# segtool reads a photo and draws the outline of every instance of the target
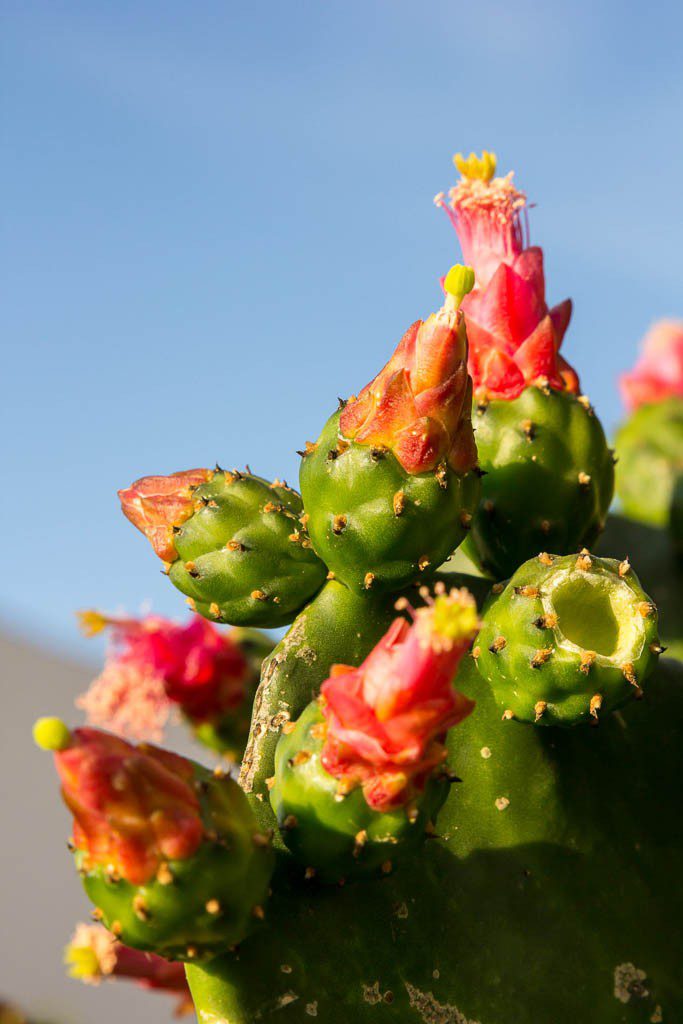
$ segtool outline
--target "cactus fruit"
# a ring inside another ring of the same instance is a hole
[[[118,493],[125,516],[150,539],[156,553],[167,563],[170,581],[186,596],[191,607],[210,620],[244,626],[278,627],[290,623],[323,584],[327,571],[314,552],[301,521],[302,506],[299,494],[280,481],[271,483],[248,472],[228,471],[193,470],[168,477],[145,477]]]
[[[112,734],[89,728],[70,730],[57,719],[40,719],[33,730],[37,745],[54,751],[64,801],[74,816],[73,843],[75,861],[86,892],[96,906],[95,915],[124,944],[176,960],[202,960],[242,940],[262,914],[274,862],[269,838],[261,833],[239,785],[224,773],[212,773],[185,758],[146,744],[136,747]]]
[[[461,658],[477,630],[476,606],[469,592],[452,590],[448,595],[441,584],[433,601],[424,588],[427,606],[411,612],[414,625],[399,617],[359,668],[335,664],[320,693],[294,725],[280,736],[275,755],[275,770],[270,797],[285,844],[309,873],[333,883],[367,873],[391,870],[393,863],[418,845],[432,825],[448,791],[449,773],[445,766],[445,733],[472,711],[474,704],[453,688],[452,681]],[[403,598],[398,607],[409,607]]]
[[[95,611],[80,612],[82,628],[90,636],[109,629],[111,642],[103,671],[76,703],[85,711],[89,724],[108,728],[128,738],[160,741],[168,718],[177,708],[202,743],[234,760],[240,760],[247,737],[252,705],[263,659],[272,650],[273,644],[269,637],[259,631],[245,627],[223,632],[196,614],[185,625],[152,614],[138,619],[107,616]]]
[[[407,330],[390,360],[376,378],[329,419],[317,442],[302,452],[300,483],[309,534],[316,552],[340,581],[355,590],[395,591],[436,569],[462,541],[469,526],[479,487],[471,419],[471,390],[466,370],[467,341],[463,317],[458,307],[465,291],[473,284],[470,268],[454,267],[448,275],[445,305],[424,322],[418,321]]]
[[[139,951],[124,945],[102,926],[79,923],[64,952],[64,959],[70,976],[89,985],[98,985],[103,980],[123,979],[130,980],[144,988],[167,992],[176,998],[175,1017],[193,1013],[193,1005],[183,965],[178,962],[172,962],[152,953]]]
[[[643,696],[643,685],[653,669],[662,650],[658,637],[657,610],[643,590],[628,561],[593,557],[585,548],[580,554],[559,557],[544,553],[522,565],[503,589],[493,595],[483,613],[483,625],[475,646],[478,669],[489,684],[505,718],[546,725],[570,726],[588,722],[597,723],[602,716],[623,706],[630,698]]]
[[[543,546],[565,554],[593,541],[604,521],[613,493],[613,465],[601,426],[579,388],[578,376],[558,352],[572,313],[569,299],[550,309],[546,301],[542,249],[526,244],[523,215],[527,197],[513,186],[512,174],[495,178],[495,154],[485,153],[482,158],[454,158],[463,178],[447,195],[440,193],[434,201],[446,211],[456,230],[466,260],[475,268],[476,288],[462,300],[469,342],[469,370],[473,383],[477,415],[474,421],[480,463],[484,476],[479,504],[465,548],[469,556],[496,578],[506,577]]]
[[[604,432],[589,403],[569,392],[529,386],[514,400],[482,402],[476,409],[474,420],[481,467],[486,474],[482,482],[482,496],[464,550],[495,578],[507,577],[532,554],[544,548],[561,554],[592,544],[601,531],[612,496],[614,475],[613,457],[606,444]]]

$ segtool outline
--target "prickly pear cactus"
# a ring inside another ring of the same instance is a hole
[[[678,612],[670,600],[675,559],[653,551],[644,541],[663,532],[613,516],[595,556],[582,548],[604,525],[612,492],[613,462],[601,428],[560,350],[572,304],[547,307],[542,252],[524,238],[524,195],[495,172],[495,156],[456,158],[463,180],[437,202],[448,210],[473,271],[459,266],[445,276],[443,308],[410,328],[378,376],[330,417],[318,440],[302,450],[301,495],[250,475],[203,470],[143,479],[120,493],[125,514],[148,537],[174,583],[208,620],[290,628],[264,661],[237,785],[165,752],[47,724],[37,734],[57,755],[81,870],[104,923],[132,945],[187,962],[187,977],[200,1024],[300,1023],[314,1017],[333,1024],[517,1024],[521,1021],[616,1024],[675,1021],[683,1014],[681,963],[683,893],[674,883],[683,851],[678,789],[683,769],[683,664],[659,656]],[[470,529],[467,545],[490,574],[509,583],[471,579],[482,613],[446,561]],[[69,755],[96,746],[94,786]]]

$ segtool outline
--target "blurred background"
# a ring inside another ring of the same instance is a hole
[[[575,314],[564,349],[610,431],[622,415],[614,381],[634,360],[638,340],[654,318],[683,314],[680,253],[683,80],[680,58],[683,9],[672,1],[638,7],[615,2],[407,2],[403,0],[240,4],[232,2],[3,0],[2,9],[2,303],[3,570],[0,574],[3,841],[0,845],[3,929],[0,990],[49,1024],[110,1024],[128,1013],[151,1022],[169,1020],[171,1003],[117,986],[92,991],[64,978],[60,949],[86,906],[59,837],[69,831],[49,766],[28,741],[30,722],[41,712],[72,716],[72,700],[97,669],[99,644],[79,638],[73,612],[85,606],[183,615],[184,605],[163,578],[149,545],[121,517],[115,491],[140,475],[206,465],[241,466],[297,482],[298,448],[314,437],[339,396],[358,390],[380,367],[409,323],[439,306],[438,276],[459,256],[454,232],[431,198],[457,178],[450,159],[456,150],[492,148],[532,201],[531,238],[545,249],[549,299],[574,298]]]

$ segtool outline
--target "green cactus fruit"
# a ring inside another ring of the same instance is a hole
[[[281,736],[276,749],[274,782],[270,798],[284,842],[304,870],[306,877],[333,883],[371,874],[378,875],[392,871],[395,863],[420,845],[448,794],[449,784],[447,772],[438,773],[428,780],[425,790],[410,805],[383,812],[370,809],[360,787],[342,796],[338,793],[339,781],[327,772],[321,762],[323,717],[317,702],[313,701],[302,714],[292,732]]]
[[[491,687],[505,718],[545,725],[570,726],[587,722],[596,723],[604,714],[621,707],[632,698],[643,696],[643,687],[661,652],[656,608],[644,592],[628,561],[593,557],[585,549],[578,555],[554,556],[544,553],[522,565],[500,592],[492,596],[484,611],[482,628],[475,645],[478,669]]]
[[[683,665],[663,657],[651,677],[644,700],[632,702],[593,729],[516,728],[501,719],[499,707],[471,658],[463,660],[457,686],[476,702],[475,711],[449,735],[449,745],[463,783],[453,786],[439,816],[438,834],[382,881],[315,887],[305,881],[273,889],[266,927],[241,944],[238,952],[186,969],[200,1022],[292,1024],[313,1018],[331,1024],[476,1024],[576,1024],[639,1024],[683,1018],[683,988],[680,960],[683,889],[675,883],[683,849],[679,780],[683,771]]]
[[[436,470],[418,474],[407,474],[391,451],[340,441],[339,410],[327,422],[316,445],[303,458],[300,477],[301,490],[306,509],[306,525],[314,548],[340,581],[358,593],[371,589],[384,592],[401,589],[420,576],[429,576],[464,539],[474,510],[479,489],[479,480],[475,471],[459,474],[444,464]]]
[[[209,958],[242,940],[263,916],[274,862],[270,839],[260,831],[246,798],[237,783],[223,772],[212,773],[194,762],[143,743],[136,747],[111,734],[88,728],[69,731],[59,720],[45,719],[37,723],[33,733],[39,746],[54,750],[65,802],[74,815],[73,849],[76,865],[85,889],[96,908],[95,915],[123,944],[174,960],[197,961]]]
[[[299,518],[302,511],[301,499],[294,490],[250,474],[219,472],[193,492],[197,511],[176,528],[174,540],[178,556],[169,567],[169,580],[189,598],[195,609],[210,620],[238,625],[275,627],[288,624],[321,587],[328,571],[313,550]]]
[[[484,401],[476,406],[474,424],[481,468],[484,472],[480,500],[465,547],[467,555],[496,579],[507,578],[524,562],[540,550],[549,550],[564,554],[592,544],[602,528],[612,498],[614,470],[612,454],[608,448],[602,426],[584,397],[544,387],[530,386],[515,399]]]
[[[671,504],[676,480],[683,472],[683,398],[673,396],[660,401],[640,405],[622,425],[616,434],[615,445],[618,461],[616,469],[616,490],[625,514],[638,521],[658,527],[666,527],[669,521]]]

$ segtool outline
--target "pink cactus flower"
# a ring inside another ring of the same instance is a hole
[[[529,385],[546,385],[558,390],[579,391],[577,375],[558,352],[571,316],[571,299],[551,308],[546,304],[543,253],[540,247],[527,245],[526,196],[514,186],[511,173],[504,177],[495,177],[496,159],[494,154],[484,152],[482,158],[456,156],[454,160],[463,177],[446,195],[439,193],[435,198],[436,205],[445,210],[457,232],[464,258],[475,269],[476,287],[463,301],[469,345],[468,365],[476,396],[508,400],[516,398]]]
[[[201,844],[205,834],[194,784],[195,765],[183,757],[147,744],[135,746],[112,734],[89,728],[70,730],[58,720],[44,719],[37,723],[33,732],[39,745],[54,751],[55,763],[62,786],[62,798],[74,817],[73,844],[84,856],[84,866],[88,869],[98,865],[136,885],[143,884],[153,878],[164,861],[189,858]]]
[[[340,418],[340,432],[344,439],[391,450],[406,471],[415,474],[434,469],[443,459],[461,473],[476,465],[477,457],[471,423],[471,387],[467,373],[467,340],[463,315],[449,293],[443,308],[425,321],[417,321],[407,330],[389,361],[376,377],[345,405]]]
[[[675,397],[683,398],[683,321],[663,320],[654,324],[647,333],[642,344],[642,354],[631,371],[622,375],[620,379],[620,388],[623,400],[629,410],[633,410],[644,404],[660,402],[668,398]]]
[[[133,949],[123,944],[102,926],[81,923],[76,926],[74,934],[64,952],[64,958],[71,976],[91,985],[99,985],[102,980],[117,979],[129,979],[142,987],[170,993],[177,998],[175,1017],[193,1013],[193,1004],[182,963],[169,961],[155,954]]]
[[[475,599],[466,591],[438,589],[436,599],[415,611],[403,600],[398,607],[409,609],[413,622],[398,617],[378,644],[358,668],[334,665],[329,679],[322,686],[320,704],[327,725],[321,761],[326,770],[341,781],[342,792],[361,785],[367,804],[375,810],[385,811],[402,806],[423,789],[427,777],[446,757],[444,739],[446,731],[469,715],[475,704],[454,688],[453,681],[459,663],[478,629]]]
[[[160,740],[170,713],[178,707],[193,724],[218,721],[241,705],[245,698],[250,669],[245,655],[229,633],[223,632],[197,614],[183,625],[153,614],[139,619],[108,617],[96,612],[81,613],[82,627],[91,635],[105,629],[111,630],[112,642],[103,671],[76,704],[85,711],[90,724],[104,726],[131,738]]]

